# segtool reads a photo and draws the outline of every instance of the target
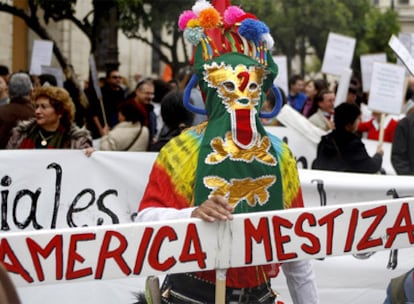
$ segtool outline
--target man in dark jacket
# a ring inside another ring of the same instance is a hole
[[[375,173],[381,170],[383,151],[380,144],[374,156],[370,157],[367,152],[364,144],[359,137],[355,134],[360,120],[361,112],[359,108],[353,104],[343,103],[335,108],[334,116],[335,130],[328,134],[322,137],[317,149],[317,157],[312,165],[312,169],[361,173]]]
[[[391,156],[391,162],[395,170],[398,175],[414,175],[414,114],[414,110],[411,110],[406,117],[399,121],[395,131],[392,145]]]
[[[11,130],[16,126],[19,121],[26,120],[35,116],[35,112],[34,107],[30,99],[30,95],[33,87],[29,76],[24,73],[15,73],[9,79],[9,88],[10,102],[9,104],[0,106],[0,149],[5,149],[6,146],[11,134]]]

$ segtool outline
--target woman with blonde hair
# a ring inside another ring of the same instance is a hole
[[[29,120],[19,122],[17,126],[12,130],[12,134],[7,145],[7,149],[82,149],[92,147],[92,139],[88,130],[84,128],[79,128],[74,122],[75,106],[68,92],[62,88],[51,86],[36,88],[32,97],[34,101],[35,111],[35,117]]]

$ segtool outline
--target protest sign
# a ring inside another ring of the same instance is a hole
[[[337,106],[341,103],[345,102],[347,97],[348,91],[349,86],[352,74],[352,69],[348,68],[345,68],[342,72],[340,76],[338,87],[336,93],[335,104],[334,102],[335,107]]]
[[[370,91],[372,75],[373,68],[373,64],[376,62],[383,62],[385,63],[387,61],[385,53],[380,53],[378,54],[373,54],[361,55],[360,57],[360,61],[362,77],[362,82],[363,90],[364,92],[368,92]]]
[[[278,74],[274,81],[274,85],[280,87],[284,92],[286,96],[289,92],[288,80],[287,63],[287,57],[285,56],[273,56],[273,61],[277,64],[278,68]]]
[[[324,73],[336,75],[341,75],[344,69],[350,68],[354,52],[356,42],[356,38],[349,37],[331,32],[329,34],[326,47],[322,65],[322,72]]]
[[[405,69],[395,64],[374,62],[373,67],[371,87],[368,102],[368,106],[371,110],[383,113],[394,114],[399,115],[401,111],[405,89]]]
[[[99,85],[98,77],[98,73],[96,67],[95,59],[93,54],[90,54],[89,59],[90,77],[91,75],[92,85],[93,87],[99,103],[102,114],[104,125],[107,125],[107,119],[105,110],[103,102],[103,98],[101,89]]]
[[[388,43],[388,44],[392,49],[394,52],[402,62],[410,73],[412,74],[410,75],[414,75],[414,59],[410,52],[401,42],[395,35],[392,35]]]
[[[40,75],[41,73],[41,67],[42,65],[46,66],[50,66],[51,64],[53,48],[53,42],[48,40],[34,40],[33,45],[33,47],[31,59],[30,74],[35,75]]]

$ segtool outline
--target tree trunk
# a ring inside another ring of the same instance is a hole
[[[117,41],[118,43],[117,16],[117,8],[114,1],[106,1],[94,0],[93,3],[94,8],[93,41],[91,45],[91,51],[94,55],[98,72],[99,71],[105,71],[109,69],[118,69],[119,65],[118,54],[119,56]]]

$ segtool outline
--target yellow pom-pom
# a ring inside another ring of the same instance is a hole
[[[212,8],[208,8],[201,11],[199,17],[200,26],[204,28],[205,29],[209,29],[218,27],[221,21],[221,17],[219,13],[215,8],[211,7]]]
[[[200,22],[196,19],[192,19],[188,21],[187,26],[187,27],[192,28],[200,26]]]

